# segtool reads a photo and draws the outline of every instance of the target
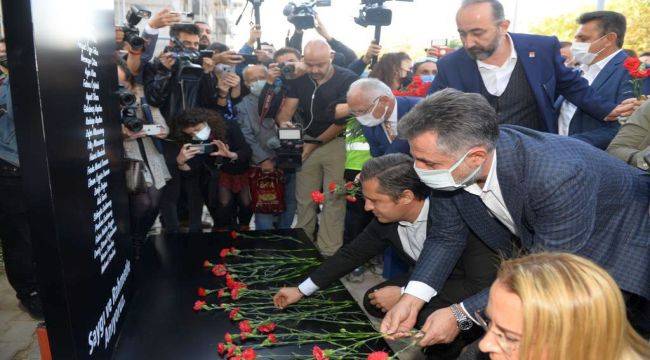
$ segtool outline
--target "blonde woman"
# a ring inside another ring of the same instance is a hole
[[[479,344],[480,351],[489,354],[490,359],[593,360],[617,360],[650,359],[650,345],[633,330],[626,317],[626,308],[621,292],[612,277],[604,270],[589,260],[567,253],[539,253],[517,259],[505,261],[498,272],[497,279],[491,287],[488,305],[485,313],[477,313],[475,318],[486,330],[486,334]]]

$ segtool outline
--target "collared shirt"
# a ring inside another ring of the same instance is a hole
[[[476,60],[480,74],[486,89],[489,93],[495,96],[501,96],[505,90],[508,84],[515,67],[517,60],[517,55],[513,41],[509,34],[505,34],[511,46],[511,52],[510,56],[506,62],[500,66],[493,65],[485,63],[479,60]]]
[[[499,185],[497,174],[497,156],[495,150],[493,156],[492,163],[485,183],[482,189],[475,183],[463,189],[473,195],[479,196],[488,209],[490,214],[506,226],[513,234],[518,235],[512,217],[507,208]],[[405,292],[427,302],[438,293],[430,286],[422,282],[416,281],[410,281],[406,287]]]
[[[424,242],[426,239],[428,215],[429,211],[429,199],[427,198],[424,202],[416,221],[412,223],[405,221],[399,221],[397,231],[402,246],[405,253],[415,261],[417,261],[422,250]],[[320,289],[309,277],[298,286],[301,293],[308,296]]]
[[[558,134],[568,136],[569,132],[570,123],[577,109],[575,105],[566,100],[562,104],[558,121]],[[600,61],[591,65],[581,65],[580,69],[583,78],[587,80],[590,86],[599,74],[604,68],[622,49],[617,51]]]

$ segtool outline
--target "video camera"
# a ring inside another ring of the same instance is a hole
[[[278,131],[278,138],[273,138],[273,143],[269,142],[268,146],[275,150],[276,156],[276,161],[278,168],[289,170],[294,170],[300,168],[302,165],[302,155],[304,142],[303,140],[301,128],[280,128]]]
[[[124,33],[124,41],[130,45],[132,49],[138,51],[144,48],[145,44],[145,40],[141,36],[137,26],[142,19],[147,19],[151,17],[151,11],[147,10],[139,5],[132,5],[126,15],[126,25],[122,26],[121,29]]]
[[[117,93],[122,110],[121,111],[121,118],[122,124],[132,132],[139,132],[143,130],[144,122],[137,117],[137,110],[136,97],[122,85],[119,85]]]
[[[170,39],[174,45],[165,47],[163,51],[165,53],[171,53],[173,58],[176,59],[173,69],[178,73],[179,77],[188,76],[197,78],[202,76],[203,72],[202,64],[203,60],[201,59],[208,57],[212,57],[214,53],[212,50],[203,50],[197,51],[185,48],[181,42],[175,38]]]
[[[392,22],[392,11],[384,6],[384,2],[389,0],[362,0],[361,2],[363,6],[359,12],[359,16],[354,18],[355,23],[364,27],[371,26],[389,26]],[[400,1],[407,1],[411,2],[414,0],[397,0]]]
[[[315,26],[314,18],[315,12],[314,7],[318,6],[320,7],[327,6],[331,6],[331,0],[313,0],[309,1],[305,1],[297,4],[291,0],[284,8],[283,13],[287,18],[289,22],[295,25],[296,29],[304,30],[316,27]]]

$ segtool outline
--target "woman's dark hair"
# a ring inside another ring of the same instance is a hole
[[[369,75],[369,77],[378,79],[393,89],[396,81],[399,85],[399,77],[402,61],[411,59],[405,52],[398,52],[396,53],[388,53],[382,56],[380,60],[375,65]]]
[[[226,123],[222,116],[217,112],[213,110],[202,108],[195,108],[183,111],[177,115],[171,125],[171,130],[172,138],[177,141],[183,143],[187,143],[193,140],[191,136],[183,132],[183,130],[197,125],[201,123],[206,122],[211,129],[214,139],[226,141]]]

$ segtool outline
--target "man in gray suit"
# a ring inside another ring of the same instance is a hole
[[[510,125],[499,127],[496,112],[482,96],[446,88],[424,100],[398,123],[398,133],[409,140],[416,171],[423,182],[433,189],[432,201],[433,223],[422,252],[401,299],[384,318],[381,329],[384,333],[401,335],[414,326],[418,311],[436,295],[465,247],[467,234],[471,231],[489,247],[505,256],[541,250],[569,252],[591,259],[607,270],[615,279],[625,294],[630,322],[646,337],[650,320],[647,303],[650,296],[650,176],[581,141]],[[451,306],[434,312],[421,329],[425,334],[421,346],[452,341],[461,331],[472,328],[474,313],[487,305],[486,290]]]

